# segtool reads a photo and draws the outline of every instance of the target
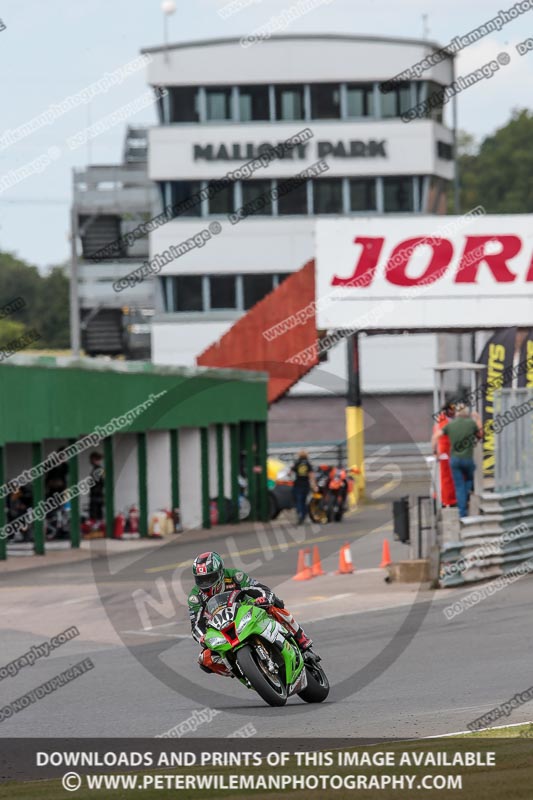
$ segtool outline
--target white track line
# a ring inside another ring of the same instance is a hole
[[[490,727],[479,729],[475,731],[470,731],[470,730],[429,736],[421,738],[426,739],[430,739],[450,737],[464,735],[470,735],[484,731],[494,730],[498,730],[508,728],[517,727],[529,724],[533,724],[529,721],[525,721],[523,722],[510,724]]]
[[[179,634],[166,634],[148,631],[138,630],[130,630],[126,631],[121,631],[122,634],[136,635],[141,636],[156,636],[168,638],[179,639],[188,639],[192,638],[190,634],[183,635]]]

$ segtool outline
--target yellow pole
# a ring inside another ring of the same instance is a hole
[[[357,494],[364,496],[365,488],[364,457],[364,414],[362,406],[346,406],[346,428],[347,456],[348,468],[356,466],[359,470],[359,474],[354,482],[358,489]]]
[[[352,503],[356,504],[360,494],[364,496],[365,488],[364,455],[364,417],[362,405],[360,374],[360,366],[358,332],[349,335],[347,342],[347,362],[348,378],[346,416],[346,435],[348,468],[356,467],[360,473],[355,477],[354,484],[358,488],[357,497],[352,496]]]

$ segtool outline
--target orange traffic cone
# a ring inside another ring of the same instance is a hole
[[[354,572],[354,568],[352,558],[351,551],[349,543],[345,543],[340,549],[339,558],[339,568],[336,574],[349,574]]]
[[[312,571],[312,577],[320,576],[325,574],[322,568],[320,556],[318,547],[316,544],[313,549]]]
[[[312,578],[311,563],[311,552],[309,548],[299,550],[297,571],[294,577],[293,575],[293,580],[300,581],[307,580]]]
[[[383,542],[382,555],[382,560],[379,568],[385,568],[391,564],[392,562],[390,554],[390,548],[388,540],[385,539]]]

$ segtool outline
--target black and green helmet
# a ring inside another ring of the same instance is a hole
[[[215,552],[206,552],[198,556],[193,563],[192,570],[196,585],[206,596],[211,597],[224,590],[224,566],[221,556]]]

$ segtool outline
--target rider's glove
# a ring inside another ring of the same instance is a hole
[[[266,596],[260,596],[255,600],[255,604],[259,606],[266,607],[271,606],[272,602],[270,598]]]

